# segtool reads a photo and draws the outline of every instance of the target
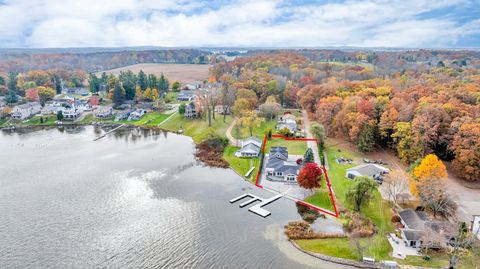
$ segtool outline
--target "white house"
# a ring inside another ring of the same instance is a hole
[[[95,114],[97,118],[109,118],[113,115],[113,111],[112,107],[103,107],[101,106],[97,108],[97,110]]]
[[[261,140],[255,137],[250,137],[242,141],[241,149],[239,149],[236,153],[235,151],[235,156],[240,157],[257,157],[259,156],[262,143]]]
[[[354,179],[358,176],[365,176],[374,179],[376,179],[380,177],[389,172],[390,171],[386,168],[377,164],[364,164],[358,166],[347,169],[346,173],[346,177],[350,179]]]
[[[289,159],[287,147],[272,147],[268,158],[265,170],[267,179],[273,181],[279,181],[292,183],[296,183],[297,179],[301,166],[294,160]]]
[[[40,113],[41,109],[40,103],[36,102],[30,102],[30,103],[19,105],[14,107],[11,113],[11,117],[16,119],[23,120],[28,118],[34,115]]]
[[[277,130],[281,130],[285,128],[286,128],[291,132],[293,133],[299,130],[295,119],[288,118],[284,119],[282,118],[277,122],[276,129]]]
[[[196,118],[198,116],[198,112],[196,107],[194,103],[192,102],[185,106],[185,110],[184,117],[189,118]]]
[[[471,230],[474,235],[475,233],[477,237],[480,241],[480,215],[475,215],[474,214],[472,223],[471,228]]]
[[[62,111],[63,119],[66,120],[75,120],[81,114],[74,106],[70,108],[64,108],[64,109],[60,111]]]
[[[142,109],[137,109],[131,113],[130,114],[128,118],[130,120],[139,120],[142,116],[146,114],[146,110]]]

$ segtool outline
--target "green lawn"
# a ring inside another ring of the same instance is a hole
[[[423,259],[423,256],[407,256],[405,260],[396,259],[396,260],[399,264],[406,265],[416,266],[420,267],[437,268],[444,268],[448,267],[449,263],[448,260],[448,256],[444,254],[440,255],[429,255],[431,258],[431,260],[427,261]]]
[[[176,103],[177,101],[178,92],[169,91],[165,97],[165,102],[168,103]]]
[[[176,131],[183,130],[184,135],[191,136],[196,143],[202,142],[201,141],[210,135],[215,134],[222,137],[225,137],[225,132],[232,120],[231,116],[227,116],[225,124],[223,121],[223,116],[217,115],[215,120],[212,119],[212,126],[209,128],[208,123],[205,118],[192,119],[188,119],[177,113],[171,119],[161,126],[161,128],[171,131]]]
[[[156,126],[170,116],[172,114],[167,114],[156,112],[149,112],[137,121],[127,121],[129,120],[124,121],[120,121],[121,123],[125,123],[129,124],[147,126]]]
[[[268,139],[265,149],[265,153],[269,153],[271,148],[271,147],[280,146],[287,147],[288,151],[289,154],[296,155],[304,155],[307,149],[307,142],[303,141],[285,140],[282,138],[273,138],[269,140]]]
[[[49,115],[47,116],[35,116],[27,120],[22,122],[22,125],[54,125],[57,120],[56,116],[54,115]],[[40,122],[40,118],[43,118],[43,123]]]
[[[378,229],[377,234],[371,238],[362,239],[369,246],[364,255],[375,257],[377,259],[390,259],[391,246],[385,236],[385,233],[395,231],[391,220],[391,206],[389,202],[382,199],[379,192],[375,190],[374,198],[368,206],[362,209],[362,214],[369,218],[374,222]],[[338,205],[351,209],[350,205],[346,204],[345,193],[348,187],[353,182],[345,177],[346,169],[355,165],[345,165],[336,163],[335,159],[342,156],[348,158],[355,157],[355,154],[344,150],[339,152],[337,147],[332,147],[327,145],[327,153],[330,168],[328,172],[329,177],[335,196],[335,201],[338,208]],[[299,245],[310,251],[350,259],[356,259],[356,253],[351,241],[347,238],[339,238],[337,239],[325,239],[303,240],[298,241]],[[328,194],[319,194],[308,198],[307,201],[323,207],[327,202],[326,198]],[[338,248],[338,252],[334,250]]]
[[[264,121],[258,126],[252,129],[252,135],[257,137],[263,139],[266,134],[267,134],[269,129],[271,129],[273,134],[275,131],[276,121],[274,120],[270,120],[272,121]],[[250,133],[249,128],[245,127],[241,127],[239,124],[232,129],[232,136],[238,139],[242,139],[247,138],[251,136]],[[236,130],[237,126],[239,127],[239,131]]]
[[[239,148],[240,147],[228,146],[225,149],[223,157],[230,165],[230,167],[240,174],[244,177],[246,173],[250,170],[252,166],[256,168],[254,170],[251,174],[249,178],[252,182],[255,179],[256,175],[256,171],[258,171],[259,158],[240,158],[235,156],[234,154]]]
[[[318,191],[313,195],[309,197],[307,197],[304,201],[306,202],[334,212],[334,208],[330,197],[328,189],[324,186],[326,184],[322,184],[322,186],[319,191]]]

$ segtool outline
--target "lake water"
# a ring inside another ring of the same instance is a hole
[[[245,182],[231,170],[206,167],[193,158],[194,144],[190,138],[169,133],[139,129],[119,130],[98,141],[92,140],[104,131],[99,128],[90,126],[65,129],[43,129],[24,133],[0,131],[0,268],[340,268],[340,266],[324,262],[299,252],[286,241],[282,227],[287,221],[300,219],[295,204],[289,200],[281,199],[266,207],[273,215],[264,219],[235,204],[231,204],[227,201],[247,191],[266,198],[272,195]]]

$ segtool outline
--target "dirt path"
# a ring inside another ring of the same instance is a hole
[[[320,166],[322,165],[321,162],[319,155],[318,146],[316,142],[314,141],[307,141],[307,147],[312,149],[314,154],[314,159],[316,163]],[[307,137],[313,137],[311,133],[310,132],[310,122],[308,116],[308,112],[307,114],[306,110],[302,110],[302,114],[304,123],[305,132]]]
[[[226,131],[226,135],[228,139],[230,144],[234,146],[239,146],[241,141],[241,140],[236,139],[232,136],[231,132],[233,128],[236,124],[238,119],[239,118],[235,117]]]

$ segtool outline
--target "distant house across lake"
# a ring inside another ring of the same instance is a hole
[[[34,115],[40,113],[41,109],[40,103],[36,102],[31,102],[29,103],[15,106],[12,111],[11,113],[11,117],[15,119],[24,120]]]

